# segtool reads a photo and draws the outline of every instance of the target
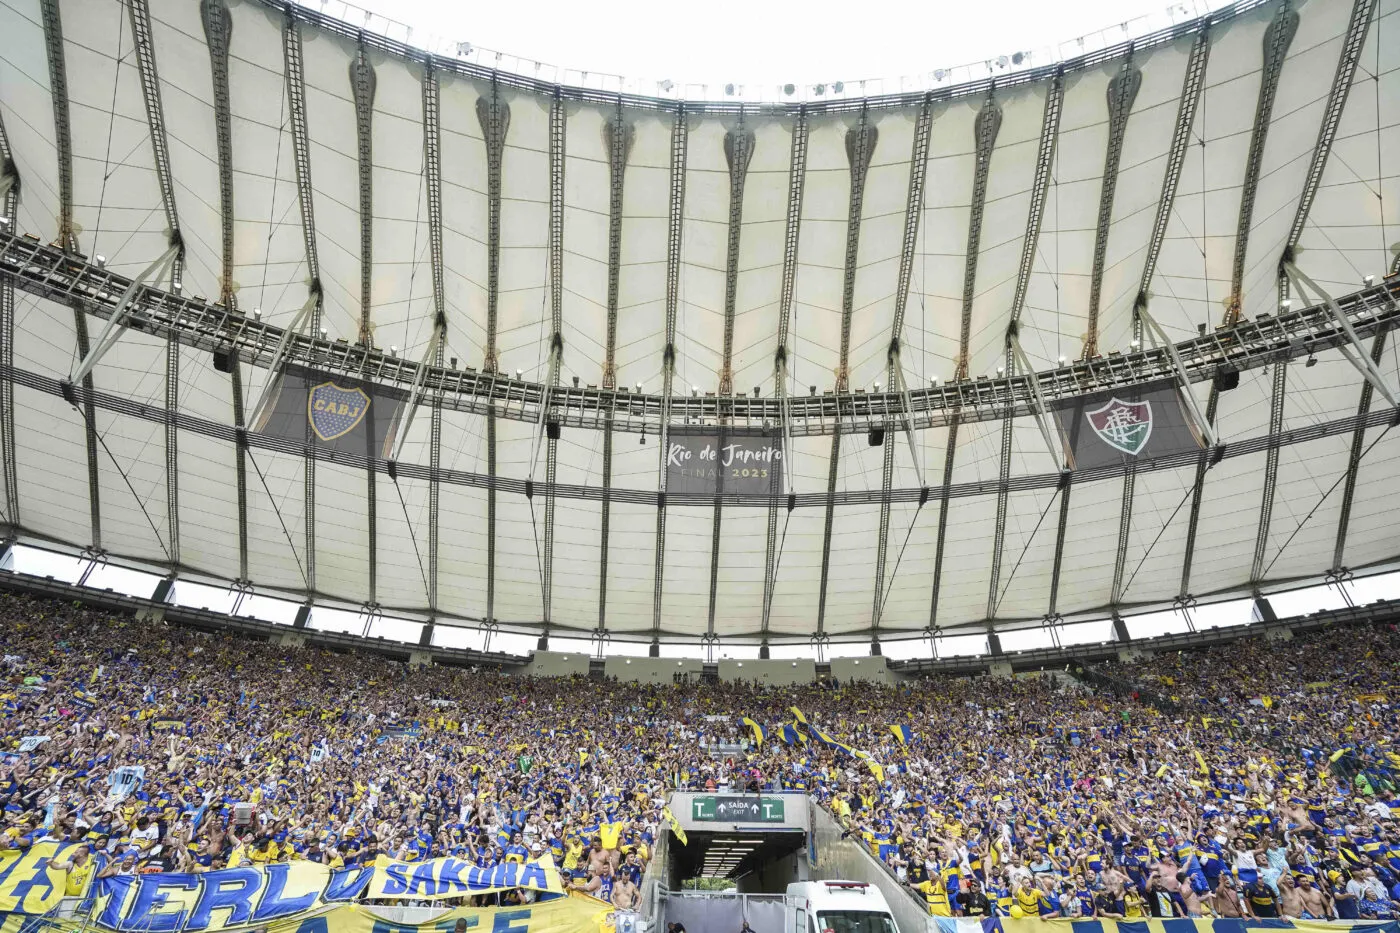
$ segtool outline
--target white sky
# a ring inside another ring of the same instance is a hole
[[[1223,0],[1073,0],[1054,4],[1039,0],[993,0],[947,3],[907,0],[863,0],[857,5],[821,0],[799,6],[785,0],[706,3],[642,0],[538,0],[534,2],[468,3],[444,0],[354,0],[354,5],[414,28],[413,44],[429,48],[435,40],[459,41],[552,65],[638,78],[671,79],[677,83],[804,84],[917,74],[1023,51],[1044,49],[1111,28],[1116,42],[1122,38],[1120,24],[1149,15],[1159,27],[1221,5]],[[298,0],[361,26],[363,18],[339,0]]]

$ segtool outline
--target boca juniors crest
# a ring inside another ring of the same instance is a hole
[[[331,441],[353,431],[365,417],[371,401],[368,395],[360,388],[346,389],[328,381],[312,387],[307,397],[307,418],[313,430],[322,441]]]
[[[1151,403],[1146,401],[1136,402],[1126,402],[1113,398],[1099,408],[1085,412],[1088,422],[1099,438],[1112,447],[1126,454],[1137,455],[1146,447],[1152,434],[1153,422]]]

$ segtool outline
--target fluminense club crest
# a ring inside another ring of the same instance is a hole
[[[1145,448],[1151,435],[1153,422],[1150,402],[1126,402],[1113,398],[1099,408],[1086,412],[1086,416],[1095,433],[1106,443],[1125,454],[1137,455]]]
[[[331,441],[352,431],[364,418],[371,402],[367,394],[359,388],[345,388],[328,381],[313,387],[308,393],[307,416],[312,429],[322,441]]]

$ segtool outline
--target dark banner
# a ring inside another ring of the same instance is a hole
[[[1140,459],[1148,460],[1185,451],[1202,449],[1202,441],[1189,411],[1183,402],[1176,381],[1168,379],[1109,390],[1057,401],[1049,406],[1057,421],[1071,469],[1092,469]]]
[[[372,458],[386,458],[390,455],[408,397],[408,392],[351,377],[288,364],[284,369],[274,390],[274,394],[253,430],[282,436],[298,442],[310,441],[316,445]]]
[[[780,490],[783,459],[780,433],[731,429],[723,431],[717,428],[672,426],[668,435],[667,462],[667,493],[732,494],[768,494]]]

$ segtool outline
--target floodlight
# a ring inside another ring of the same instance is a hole
[[[844,89],[844,82],[838,81],[833,83],[832,88],[833,92],[837,94],[843,93]]]
[[[731,96],[735,95],[735,85],[732,83],[727,83],[724,87],[724,91],[726,95]]]
[[[792,96],[795,92],[795,87],[792,83],[788,83],[783,86],[783,93],[787,96]]]

